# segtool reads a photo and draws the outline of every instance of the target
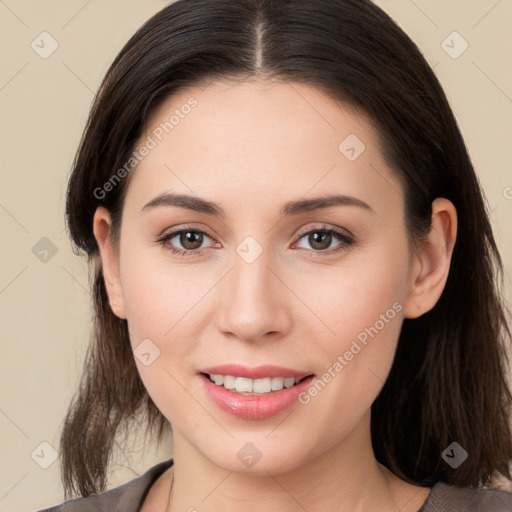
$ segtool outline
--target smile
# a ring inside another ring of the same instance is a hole
[[[298,402],[298,396],[310,386],[315,376],[311,373],[271,365],[267,365],[251,368],[235,364],[226,364],[219,366],[202,368],[199,374],[206,396],[221,410],[233,416],[248,420],[262,420],[270,418],[284,412]]]
[[[262,395],[282,390],[284,388],[289,388],[297,384],[305,378],[285,377],[267,377],[255,379],[244,377],[230,375],[214,374],[205,374],[213,382],[218,386],[222,386],[226,389],[238,393],[246,395]]]

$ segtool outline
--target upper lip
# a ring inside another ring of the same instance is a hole
[[[247,367],[237,364],[223,364],[223,365],[207,367],[200,370],[201,373],[227,375],[256,379],[268,377],[285,377],[303,378],[312,374],[309,372],[304,372],[288,368],[272,365],[265,365],[254,367]]]

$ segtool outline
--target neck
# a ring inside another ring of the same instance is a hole
[[[312,457],[307,454],[297,454],[297,466],[293,469],[282,473],[262,471],[257,474],[242,474],[227,470],[213,463],[196,450],[179,432],[173,432],[174,456],[174,483],[170,495],[168,512],[183,510],[210,512],[221,510],[228,512],[239,510],[242,503],[245,512],[261,511],[264,506],[265,512],[294,512],[298,510],[350,512],[377,510],[383,512],[400,510],[404,512],[417,510],[426,497],[428,488],[412,486],[400,480],[375,459],[371,445],[369,413],[343,442],[316,456]],[[411,501],[414,496],[418,498],[416,504]]]

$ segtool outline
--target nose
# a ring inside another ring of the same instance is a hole
[[[293,295],[285,284],[285,277],[270,256],[271,251],[264,250],[255,260],[251,262],[236,254],[233,259],[233,266],[220,285],[216,317],[217,327],[224,335],[244,341],[251,342],[275,340],[287,333],[291,324],[290,301]]]

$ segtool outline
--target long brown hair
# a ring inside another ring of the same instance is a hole
[[[512,398],[506,378],[511,334],[502,293],[502,264],[491,229],[487,206],[462,137],[443,90],[418,48],[387,14],[368,0],[178,0],[158,12],[133,35],[112,63],[97,94],[72,168],[67,195],[67,224],[74,245],[87,253],[91,266],[94,313],[94,329],[79,390],[74,397],[64,423],[61,440],[62,476],[67,497],[75,491],[83,496],[103,492],[116,435],[139,421],[158,442],[170,426],[148,395],[139,376],[130,346],[126,322],[113,315],[109,306],[92,226],[93,213],[100,204],[110,210],[118,230],[128,178],[122,179],[105,194],[103,186],[129,160],[150,114],[164,98],[185,87],[216,78],[244,81],[253,77],[304,82],[367,113],[374,122],[384,156],[404,185],[408,233],[415,240],[429,230],[432,201],[439,196],[450,199],[458,211],[458,234],[446,287],[435,308],[417,319],[405,319],[390,375],[372,407],[371,432],[376,459],[404,480],[429,487],[439,480],[461,486],[485,486],[500,474],[510,478],[509,464],[512,459],[510,416]],[[440,455],[455,440],[469,453],[469,458],[454,471]]]

